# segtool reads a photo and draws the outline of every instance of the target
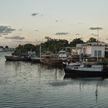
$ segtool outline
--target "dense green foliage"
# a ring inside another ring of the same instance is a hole
[[[81,44],[85,42],[80,38],[76,38],[75,40],[74,38],[72,42],[70,42],[70,46],[72,47],[76,47],[76,44]]]
[[[91,37],[87,42],[97,42],[96,38]]]
[[[15,50],[13,54],[16,55],[27,55],[28,51],[35,51],[37,56],[39,56],[40,52],[40,46],[41,46],[41,52],[43,53],[47,51],[52,51],[50,52],[56,53],[61,50],[66,48],[67,47],[74,47],[77,45],[75,44],[80,44],[85,43],[81,38],[77,38],[72,40],[72,42],[70,42],[70,45],[67,40],[53,39],[52,39],[48,37],[44,38],[47,40],[43,43],[40,44],[42,45],[37,45],[36,46],[31,44],[19,45]],[[95,38],[91,38],[86,42],[96,42],[97,40]]]
[[[16,55],[27,55],[28,51],[36,51],[36,46],[35,46],[31,44],[27,44],[23,45],[19,45],[18,48],[17,46],[13,54]]]
[[[42,48],[42,52],[50,51],[54,53],[57,53],[59,50],[64,49],[66,49],[64,48],[68,46],[68,41],[66,40],[59,40],[55,39],[47,38],[47,41],[41,44]]]

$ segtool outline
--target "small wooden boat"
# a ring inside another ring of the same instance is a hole
[[[5,56],[6,60],[9,61],[20,61],[24,60],[24,57],[16,56]]]
[[[9,61],[31,61],[31,58],[28,56],[17,56],[13,55],[15,56],[11,55],[13,56],[5,56],[6,60]]]
[[[42,58],[40,61],[41,63],[49,65],[53,65],[57,66],[60,65],[58,66],[62,65],[63,60],[58,58]]]
[[[42,55],[41,56],[40,62],[43,64],[55,66],[58,66],[62,65],[63,60],[61,59],[55,54],[47,52],[46,54]]]

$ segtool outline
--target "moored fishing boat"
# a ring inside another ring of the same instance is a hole
[[[24,57],[18,56],[5,56],[6,60],[9,61],[20,61],[24,60]]]
[[[51,65],[56,66],[63,66],[63,62],[67,60],[67,56],[65,51],[61,51],[57,54],[54,54],[50,52],[45,53],[47,54],[41,55],[40,63],[41,62],[43,64]]]
[[[100,64],[86,65],[83,64],[79,66],[75,66],[71,67],[67,65],[65,69],[64,69],[66,74],[68,74],[73,77],[108,77],[108,72],[107,68],[108,70],[107,66]]]
[[[41,61],[40,62],[44,64],[51,65],[59,66],[62,65],[63,60],[58,58],[43,58],[39,60]]]

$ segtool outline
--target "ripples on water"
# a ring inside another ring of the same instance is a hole
[[[10,53],[0,53],[0,108],[107,108],[108,104],[108,80],[99,78],[93,79],[64,79],[64,71],[61,69],[49,68],[45,66],[38,64],[34,64],[22,62],[5,62],[5,60],[4,55],[8,55]]]

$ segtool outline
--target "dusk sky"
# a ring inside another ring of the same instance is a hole
[[[108,0],[0,0],[0,45],[4,45],[15,46],[21,43],[32,43],[36,44],[40,41],[44,41],[44,36],[48,36],[52,38],[62,39],[66,39],[70,41],[75,38],[81,38],[86,41],[87,39],[91,37],[95,37],[96,39],[96,30],[91,30],[88,28],[93,27],[99,27],[103,28],[103,29],[99,31],[100,37],[99,39],[102,41],[108,42]]]

